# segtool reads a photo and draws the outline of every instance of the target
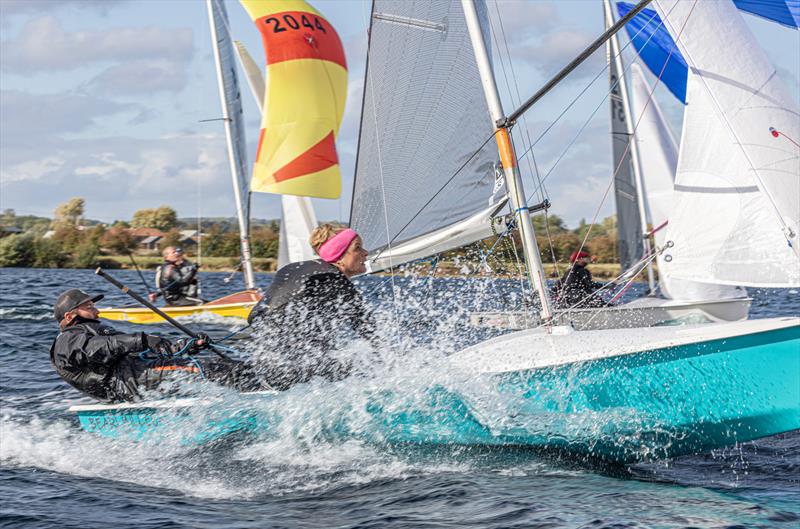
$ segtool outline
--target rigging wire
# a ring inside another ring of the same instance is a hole
[[[590,234],[597,221],[600,212],[609,194],[617,175],[620,170],[631,147],[640,123],[644,116],[649,105],[653,98],[653,94],[657,85],[655,83],[651,88],[644,106],[643,105],[642,111],[633,127],[633,132],[629,137],[624,150],[621,156],[616,168],[612,174],[604,193],[586,232],[579,248],[578,252],[582,251],[586,244]],[[679,31],[676,40],[679,40],[694,10],[695,3],[689,13]],[[672,51],[671,49],[657,78],[660,81],[672,56]],[[563,292],[564,284],[559,292]],[[616,81],[619,84],[621,77]],[[597,112],[596,108],[592,115]],[[607,94],[603,101],[609,96]],[[628,70],[630,66],[624,69]]]
[[[392,305],[395,316],[395,322],[399,321],[398,301],[396,293],[395,274],[392,264],[391,253],[391,245],[394,240],[390,238],[388,211],[385,189],[386,188],[384,179],[380,140],[379,135],[376,135],[375,139],[377,147],[377,157],[381,186],[380,186],[384,216],[384,223],[386,230],[387,244],[386,248],[390,251],[389,265],[388,269],[390,276],[392,295]],[[375,6],[373,1],[370,11],[367,25],[367,38],[368,42],[365,63],[365,84],[363,89],[365,92],[369,88],[373,102],[375,97],[373,77],[369,73],[369,68],[370,50],[369,41],[371,40],[372,16]],[[375,130],[378,130],[377,113],[374,103],[372,106],[372,116]],[[366,15],[364,8],[365,4],[362,3],[362,14]]]
[[[522,126],[525,134],[522,137],[522,143],[526,153],[530,152],[531,156],[527,158],[528,165],[532,179],[535,177],[534,184],[535,190],[539,190],[540,200],[542,202],[549,201],[550,198],[540,174],[538,164],[533,150],[533,146],[530,135],[530,129],[527,122],[527,117],[524,113],[521,117]],[[500,32],[508,60],[514,87],[516,92],[517,100],[521,103],[522,99],[518,80],[511,57],[510,51],[499,6],[499,2],[495,0],[495,10],[497,14],[497,20],[500,27]],[[552,237],[549,228],[549,220],[547,208],[544,209],[545,225],[545,230],[548,242],[549,249],[554,268],[558,271],[558,267]],[[500,52],[500,47],[497,41],[497,36],[492,25],[492,32],[496,45]],[[501,53],[499,53],[506,83],[508,84],[508,80],[506,76]],[[509,87],[508,88],[512,104],[518,106]],[[518,157],[516,161],[521,162],[522,157]],[[539,185],[535,186],[538,180]]]

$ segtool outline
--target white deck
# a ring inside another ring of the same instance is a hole
[[[733,337],[792,327],[800,325],[800,317],[786,317],[726,323],[643,328],[577,331],[569,327],[554,327],[550,335],[541,328],[520,331],[495,338],[469,348],[452,356],[450,361],[460,369],[480,373],[498,373],[543,368],[593,360]]]

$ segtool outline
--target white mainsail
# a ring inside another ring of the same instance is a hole
[[[250,196],[247,176],[249,172],[246,156],[246,144],[243,113],[240,92],[236,73],[232,40],[229,31],[228,15],[222,0],[207,0],[207,6],[222,109],[225,126],[227,146],[240,234],[241,256],[242,268],[247,289],[256,288],[250,253],[249,242]]]
[[[691,68],[687,88],[687,100],[675,186],[675,204],[670,216],[666,238],[675,244],[664,255],[664,268],[671,277],[721,284],[768,287],[800,286],[800,261],[797,256],[797,233],[800,220],[800,150],[784,137],[772,137],[771,128],[791,138],[799,138],[800,118],[788,92],[730,0],[702,1],[656,0],[656,7]]]
[[[398,258],[382,263],[374,262],[375,269],[401,264],[408,258],[415,259],[478,240],[487,230],[476,230],[474,240],[459,238],[451,244],[438,244],[428,250],[417,248],[412,252],[394,252],[394,247],[434,233],[470,218],[505,198],[504,185],[495,188],[495,163],[498,157],[480,78],[460,2],[442,0],[419,2],[375,0],[372,12],[361,124],[350,224],[362,237],[366,248],[380,251],[372,255],[379,259],[393,254]]]

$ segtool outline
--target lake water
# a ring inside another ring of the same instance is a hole
[[[454,447],[450,449],[395,447],[358,439],[331,439],[322,434],[327,412],[339,406],[357,404],[358,381],[293,389],[287,401],[304,408],[303,419],[288,423],[277,437],[233,440],[200,447],[107,440],[81,431],[75,419],[65,411],[70,404],[88,401],[59,379],[49,364],[48,349],[57,332],[51,306],[58,293],[71,286],[108,295],[101,304],[124,305],[130,300],[87,270],[0,269],[0,527],[242,528],[247,527],[557,528],[690,527],[703,528],[800,527],[800,431],[701,455],[624,468],[595,468],[579,461],[542,455],[527,450]],[[428,377],[430,361],[490,335],[490,331],[470,329],[465,320],[470,310],[516,308],[520,301],[515,281],[382,278],[362,279],[361,287],[371,300],[383,308],[389,353],[403,358],[386,370],[386,376]],[[753,318],[800,314],[798,291],[751,290]],[[242,288],[239,278],[224,284],[227,273],[203,273],[204,297],[211,298]],[[206,317],[189,324],[218,338],[242,324]],[[134,271],[112,272],[135,289],[142,287]],[[150,326],[147,330],[178,336],[166,326]],[[272,276],[259,274],[258,283],[266,286]],[[136,326],[119,323],[120,330],[132,331]]]

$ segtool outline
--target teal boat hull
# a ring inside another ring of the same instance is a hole
[[[364,405],[369,421],[354,428],[345,417],[331,421],[331,435],[362,438],[374,442],[459,445],[526,446],[560,450],[623,463],[678,456],[728,446],[800,428],[800,324],[770,330],[554,366],[479,374],[431,387],[412,399],[391,389],[372,393]],[[280,422],[280,394],[247,395],[236,410],[219,410],[211,403],[198,415],[196,405],[188,415],[183,409],[162,410],[144,405],[122,409],[95,406],[93,410],[76,410],[83,428],[109,437],[151,438],[169,434],[180,425],[203,418],[196,434],[186,437],[185,442],[205,442],[237,432],[267,434]]]

